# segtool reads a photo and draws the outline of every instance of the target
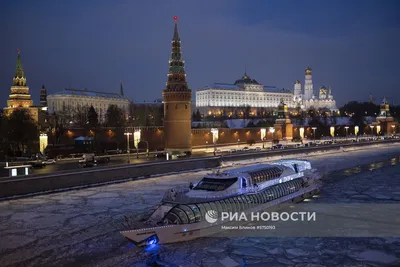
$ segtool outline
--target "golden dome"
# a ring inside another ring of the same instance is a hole
[[[296,79],[295,84],[301,84],[299,80],[297,80]]]
[[[305,71],[306,76],[308,74],[312,74],[312,69],[308,66],[306,70]]]

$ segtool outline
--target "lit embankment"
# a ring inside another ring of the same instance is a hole
[[[206,157],[147,163],[90,169],[86,170],[66,171],[48,175],[38,175],[2,178],[0,180],[0,199],[31,194],[40,194],[82,187],[95,186],[103,184],[145,178],[151,178],[152,175],[159,175],[168,173],[214,168],[220,166],[222,161],[232,161],[261,158],[262,157],[282,155],[288,156],[318,151],[325,152],[330,152],[339,151],[343,148],[349,150],[354,147],[368,146],[380,144],[400,143],[400,140],[385,140],[373,142],[363,143],[338,144],[327,146],[266,151],[254,153],[242,153],[227,155],[220,157]]]

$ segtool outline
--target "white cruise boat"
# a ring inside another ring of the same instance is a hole
[[[144,223],[135,222],[131,230],[122,231],[121,234],[138,246],[144,246],[159,243],[171,243],[185,241],[221,232],[221,225],[228,223],[218,219],[218,214],[222,212],[243,212],[248,213],[277,208],[281,203],[290,202],[298,202],[317,194],[321,186],[320,177],[316,170],[312,169],[309,161],[297,160],[283,160],[267,164],[260,164],[218,172],[207,175],[197,184],[192,184],[187,188],[175,188],[167,191],[160,205]]]

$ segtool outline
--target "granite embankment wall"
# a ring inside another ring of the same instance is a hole
[[[400,140],[383,140],[385,141],[362,143],[342,144],[318,147],[302,148],[279,150],[265,151],[254,153],[242,153],[226,155],[221,157],[212,157],[188,159],[132,165],[124,165],[120,166],[99,168],[87,170],[68,171],[46,175],[37,175],[17,177],[0,178],[0,199],[37,193],[36,194],[69,189],[76,187],[92,186],[126,180],[134,180],[153,175],[202,169],[214,168],[220,166],[222,161],[232,161],[252,159],[271,156],[276,156],[280,154],[287,156],[318,151],[323,152],[331,152],[338,151],[343,148],[348,149],[356,147],[397,142]]]

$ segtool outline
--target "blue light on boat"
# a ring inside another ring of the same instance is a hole
[[[185,228],[184,231],[185,232],[188,230]]]
[[[158,239],[157,235],[152,235],[154,236],[150,236],[148,239],[147,237],[147,245],[152,245],[157,244],[159,240]]]

